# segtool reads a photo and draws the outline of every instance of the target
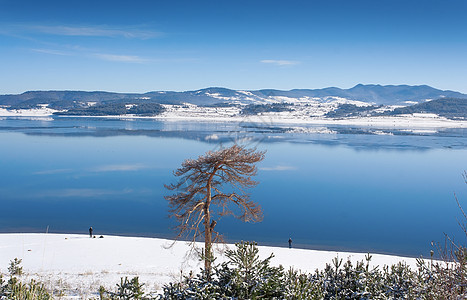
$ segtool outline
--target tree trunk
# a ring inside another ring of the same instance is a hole
[[[211,184],[210,179],[207,185],[207,195],[206,202],[204,208],[204,214],[205,236],[205,251],[204,256],[205,270],[205,274],[208,280],[210,279],[212,257],[212,231],[210,225],[210,210],[209,208],[211,200]]]

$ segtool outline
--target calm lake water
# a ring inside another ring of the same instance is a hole
[[[295,247],[387,253],[414,256],[429,256],[431,241],[444,242],[444,232],[463,243],[465,239],[455,218],[462,220],[454,195],[467,207],[467,187],[462,176],[467,167],[467,130],[418,131],[420,132],[339,126],[331,127],[309,126],[304,134],[295,128],[271,124],[178,122],[146,120],[130,120],[87,118],[1,118],[0,123],[0,232],[46,232],[62,232],[85,233],[92,224],[96,234],[113,234],[167,237],[174,237],[173,220],[168,218],[168,206],[163,196],[168,194],[163,185],[176,181],[172,173],[187,158],[195,158],[209,150],[215,150],[236,140],[267,151],[266,158],[259,166],[258,185],[250,194],[264,209],[264,221],[256,224],[244,223],[231,217],[221,219],[216,228],[225,235],[226,241],[254,240],[261,244],[286,246],[290,236]]]

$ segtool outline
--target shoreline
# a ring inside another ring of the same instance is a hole
[[[294,241],[293,244],[293,249],[316,251],[343,253],[362,254],[372,253],[373,254],[391,256],[410,259],[416,259],[421,257],[421,255],[405,254],[391,252],[387,252],[375,250],[374,252],[356,248],[350,248],[328,245],[318,245],[298,243]],[[137,238],[146,239],[152,239],[165,240],[178,243],[190,243],[190,240],[181,240],[183,239],[174,240],[172,235],[161,235],[130,233],[103,233],[96,234],[96,239],[101,235],[107,237]],[[27,231],[19,232],[21,231],[1,232],[0,230],[0,237],[3,235],[33,235],[40,234],[47,235],[83,235],[87,236],[87,234],[81,231],[79,232],[70,231],[72,232],[49,232],[45,233],[44,231]],[[289,249],[286,240],[284,243],[263,241],[255,241],[259,247],[265,247],[281,249]],[[222,245],[229,245],[233,246],[237,241],[233,241],[225,238],[225,241],[217,244]],[[203,245],[204,245],[204,242],[196,242]]]
[[[27,110],[19,111],[10,111],[0,108],[0,117],[37,118],[97,118],[120,119],[146,119],[173,122],[182,121],[195,122],[225,122],[248,123],[261,123],[271,125],[300,125],[304,126],[309,125],[341,125],[365,127],[372,127],[384,129],[392,128],[395,129],[429,129],[452,128],[467,128],[467,120],[454,120],[432,114],[423,114],[419,113],[410,115],[350,118],[332,119],[317,117],[275,115],[271,114],[263,115],[241,116],[192,115],[172,113],[163,113],[162,115],[154,116],[119,115],[93,116],[53,115],[54,110],[48,109]]]

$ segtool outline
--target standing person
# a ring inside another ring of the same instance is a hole
[[[289,243],[289,248],[292,248],[292,240],[289,236],[288,245]]]
[[[93,229],[91,226],[89,229],[90,238],[92,238]]]

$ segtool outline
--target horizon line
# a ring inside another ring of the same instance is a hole
[[[106,90],[89,90],[67,89],[56,89],[34,90],[27,90],[23,92],[15,93],[4,93],[0,94],[1,96],[18,95],[35,92],[74,92],[97,93],[127,94],[145,94],[157,92],[169,92],[178,93],[189,92],[193,92],[210,89],[224,89],[234,91],[245,91],[252,92],[268,90],[284,91],[289,92],[289,91],[304,90],[315,90],[334,89],[348,90],[360,86],[369,86],[392,87],[399,87],[403,86],[412,87],[428,87],[447,92],[457,92],[462,94],[466,94],[459,91],[447,89],[445,90],[441,89],[425,84],[418,84],[414,85],[404,84],[377,84],[371,83],[365,84],[359,83],[349,88],[343,88],[335,86],[330,86],[319,88],[303,88],[281,89],[272,88],[250,89],[238,89],[230,88],[219,86],[211,86],[203,88],[198,89],[180,90],[154,90],[142,92],[118,92]]]

